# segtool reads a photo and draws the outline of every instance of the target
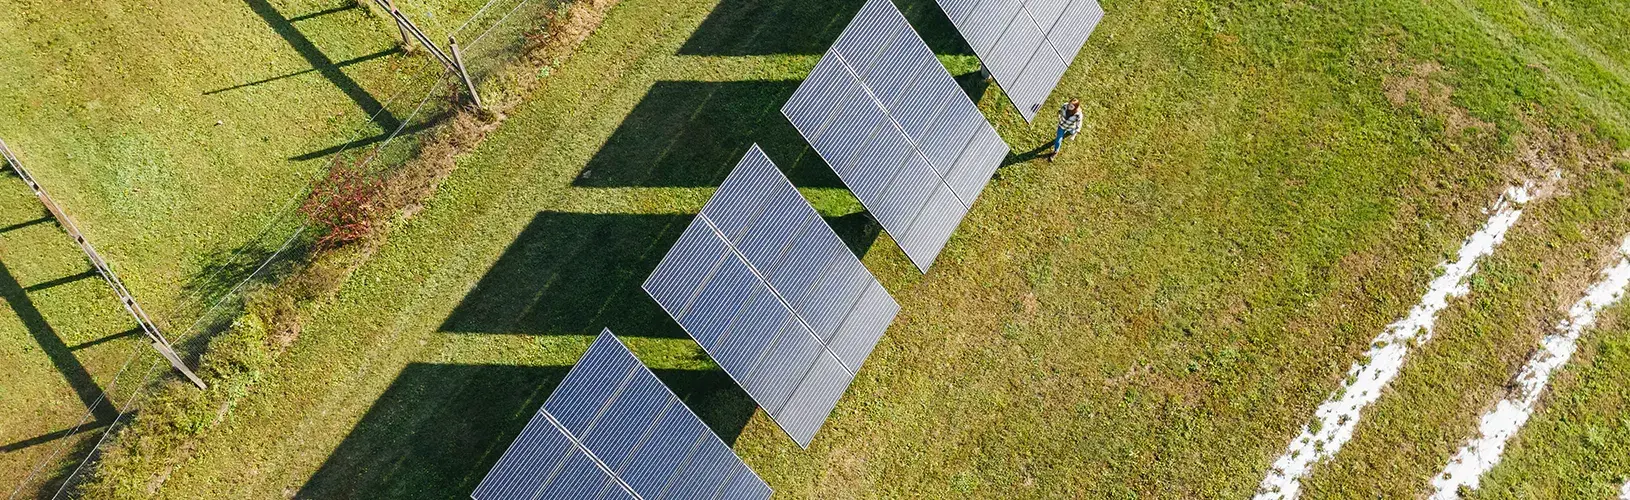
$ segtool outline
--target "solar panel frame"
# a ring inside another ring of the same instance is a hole
[[[1031,123],[1103,17],[1102,6],[1095,0],[935,0],[1008,96],[1010,103]],[[1034,43],[1039,32],[1040,44]]]
[[[720,438],[608,330],[603,330],[470,495],[475,500],[520,499],[617,499],[714,498],[768,499],[771,493],[769,486],[741,461]],[[708,455],[709,470],[697,469],[694,456]],[[712,468],[729,467],[729,476],[719,476]],[[692,490],[711,494],[689,495],[678,493]],[[727,487],[736,494],[720,497]]]
[[[956,220],[971,206],[1009,151],[1004,142],[902,14],[889,0],[868,0],[781,111],[900,245],[915,265],[926,273],[946,241],[912,242],[923,235],[910,232],[910,221],[917,219],[931,194],[945,188],[963,205]],[[989,163],[962,168],[955,187],[946,178],[959,164],[972,161]],[[993,158],[987,154],[994,144],[1002,144],[1003,155]],[[927,163],[934,176],[923,176],[917,167]],[[934,231],[928,237],[948,239],[950,232]],[[973,182],[973,173],[986,172],[986,178]],[[982,153],[973,159],[963,157],[967,151]]]
[[[821,356],[839,359],[829,342],[841,337],[845,389],[897,313],[899,306],[757,145],[753,145],[643,285],[648,292],[759,405],[801,446],[807,447],[832,407],[802,405],[798,408],[823,412],[815,416],[785,414],[789,401],[804,401],[798,391]],[[695,243],[694,239],[714,239],[725,246],[727,254],[721,263],[703,265],[682,260],[708,257],[689,248],[713,248],[713,243]],[[701,299],[710,289],[725,287],[734,288],[728,300]],[[675,282],[691,288],[689,295],[676,289]],[[735,278],[744,270],[757,280]],[[796,428],[783,424],[791,419],[800,423]],[[705,318],[693,318],[693,311],[701,311]],[[691,275],[707,273],[701,280]]]

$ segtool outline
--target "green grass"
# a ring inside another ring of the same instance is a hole
[[[302,337],[220,422],[201,429],[190,459],[171,470],[110,470],[117,479],[162,480],[161,497],[462,497],[468,494],[600,327],[611,327],[786,497],[1241,497],[1252,493],[1267,467],[1378,331],[1415,303],[1434,269],[1484,217],[1480,210],[1509,183],[1547,170],[1518,160],[1537,148],[1566,175],[1557,196],[1535,203],[1465,298],[1446,311],[1437,334],[1336,460],[1318,469],[1310,486],[1321,497],[1406,496],[1422,490],[1531,346],[1601,264],[1595,260],[1627,231],[1629,189],[1601,155],[1627,143],[1624,18],[1620,4],[1537,4],[1557,30],[1535,28],[1524,8],[1469,2],[1382,1],[1351,5],[1154,1],[1106,4],[1109,14],[1053,97],[1081,96],[1088,104],[1087,128],[1057,162],[1019,162],[1000,171],[929,274],[919,276],[777,112],[860,2],[624,0],[593,38],[472,154],[417,217],[410,221],[316,313]],[[637,287],[740,154],[760,142],[902,303],[902,312],[809,451],[786,440]],[[929,0],[900,3],[956,75],[970,71],[974,61]],[[1025,126],[997,91],[966,81],[1017,153],[1050,140],[1051,123]],[[1453,88],[1447,103],[1419,96],[1394,105],[1386,91],[1410,80]],[[1490,125],[1459,132],[1465,118]],[[1416,74],[1425,62],[1443,71]]]
[[[1483,478],[1480,496],[1491,498],[1612,498],[1630,477],[1630,404],[1630,385],[1622,374],[1630,364],[1630,334],[1623,319],[1630,308],[1622,305],[1614,315],[1617,321],[1599,325],[1580,345],[1579,358],[1554,380],[1549,406],[1529,423],[1527,429],[1512,442],[1503,463]]]
[[[388,100],[424,62],[395,51],[394,28],[358,8],[334,8],[347,2],[293,0],[225,2],[70,2],[23,0],[9,3],[0,26],[0,135],[77,222],[146,308],[177,341],[184,341],[194,317],[212,297],[197,292],[224,290],[217,281],[242,279],[244,273],[214,274],[220,266],[239,267],[287,235],[299,216],[276,218],[280,211],[326,165],[328,149],[379,132],[367,119],[378,106],[404,107]],[[138,343],[139,336],[117,336],[134,326],[104,282],[94,276],[55,286],[23,289],[77,276],[89,268],[65,234],[49,221],[0,233],[0,289],[12,313],[0,313],[0,363],[9,373],[0,386],[0,446],[24,443],[73,426]],[[0,483],[16,485],[59,445],[67,446],[64,459],[47,464],[46,482],[81,459],[93,431],[63,442],[52,440],[0,452]],[[0,227],[41,219],[44,210],[10,171],[0,175]],[[424,4],[421,9],[461,13],[480,3],[462,0]],[[96,421],[112,420],[104,405]],[[236,260],[234,250],[256,248]],[[137,374],[120,383],[134,385]],[[113,394],[122,404],[124,390]]]

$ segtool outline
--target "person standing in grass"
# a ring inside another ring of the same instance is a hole
[[[1063,143],[1066,139],[1073,139],[1080,131],[1082,123],[1082,112],[1079,98],[1073,98],[1060,108],[1059,121],[1052,154],[1047,158],[1050,162],[1061,151]]]

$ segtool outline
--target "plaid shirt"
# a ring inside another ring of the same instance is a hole
[[[1072,135],[1079,133],[1082,125],[1082,112],[1078,109],[1072,114],[1068,102],[1061,107],[1059,115],[1059,128]]]

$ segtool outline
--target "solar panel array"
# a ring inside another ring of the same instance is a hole
[[[623,500],[698,499],[768,499],[772,490],[608,330],[603,331],[471,495],[476,500],[522,499]]]
[[[644,284],[644,288],[768,414],[793,439],[806,448],[900,308],[894,300],[762,151],[755,144],[731,173]]]
[[[1033,120],[1040,108],[1103,16],[1103,10],[1096,0],[937,0],[938,3],[1027,121]]]
[[[927,270],[1010,149],[890,0],[869,0],[781,110],[921,270]]]

